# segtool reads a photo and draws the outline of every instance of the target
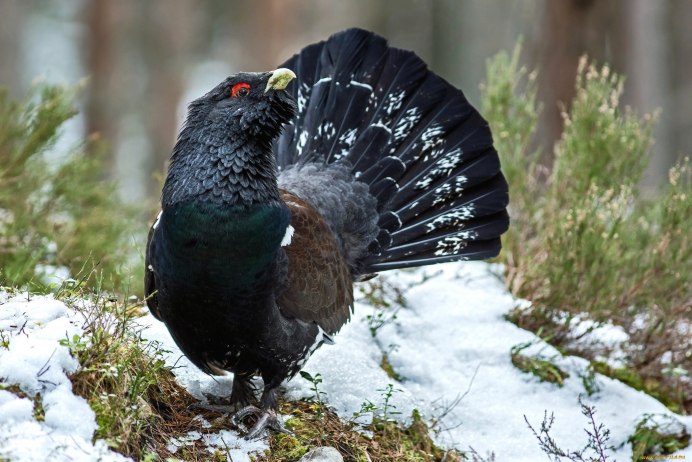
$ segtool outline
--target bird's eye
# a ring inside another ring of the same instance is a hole
[[[249,84],[242,82],[243,83],[238,83],[234,85],[231,89],[231,97],[243,97],[247,96],[250,92],[250,88],[251,88]]]

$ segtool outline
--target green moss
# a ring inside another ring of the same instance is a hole
[[[276,437],[275,443],[272,447],[272,452],[276,460],[284,460],[289,461],[298,460],[309,451],[310,447],[291,435],[281,434]]]
[[[645,378],[634,369],[626,367],[614,368],[603,362],[597,361],[593,361],[592,366],[595,371],[611,378],[616,379],[639,391],[645,392],[658,400],[672,411],[678,413],[682,413],[683,409],[680,399],[676,396],[669,394],[660,381],[649,378]]]
[[[689,446],[690,440],[690,435],[682,424],[673,418],[665,415],[656,415],[646,414],[638,423],[633,434],[629,437],[628,441],[632,446],[632,462],[638,462],[643,456],[664,455],[670,455]]]
[[[532,343],[527,343],[514,346],[511,350],[511,360],[513,365],[523,372],[533,374],[541,380],[556,384],[561,387],[564,385],[564,380],[569,377],[568,373],[564,371],[547,359],[529,356],[520,353],[521,351],[529,347]]]
[[[592,396],[600,391],[600,386],[598,381],[596,375],[594,367],[590,365],[585,372],[579,375],[582,381],[582,384],[588,396]]]
[[[380,366],[385,372],[389,377],[397,381],[402,381],[405,379],[401,375],[396,372],[389,360],[387,353],[384,353],[380,362]]]
[[[280,412],[293,416],[285,422],[287,427],[295,435],[271,434],[269,438],[270,449],[256,458],[256,462],[291,462],[297,460],[313,447],[330,446],[337,448],[347,462],[368,462],[377,460],[383,462],[406,461],[431,462],[454,462],[462,460],[460,454],[455,451],[446,451],[436,446],[430,438],[428,428],[417,411],[412,414],[412,423],[409,427],[403,428],[394,422],[376,419],[364,429],[372,433],[371,437],[366,436],[352,423],[342,421],[336,414],[321,403],[299,401],[282,403]]]
[[[43,406],[42,398],[40,394],[38,394],[33,398],[34,403],[34,407],[33,414],[34,418],[38,421],[41,422],[45,420],[45,410]]]

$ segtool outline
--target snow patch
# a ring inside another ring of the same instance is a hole
[[[17,386],[30,397],[40,395],[45,413],[42,423],[34,419],[34,402],[28,398],[22,398],[6,390],[0,390],[0,457],[20,462],[49,460],[54,461],[124,461],[128,459],[111,451],[103,441],[91,442],[97,426],[94,412],[82,397],[74,395],[68,375],[76,371],[80,365],[70,354],[68,347],[61,345],[60,340],[83,334],[81,326],[85,319],[51,296],[10,296],[4,293],[0,299],[0,328],[8,344],[6,348],[0,348],[0,384]]]
[[[413,271],[389,272],[387,277],[404,287],[407,303],[392,319],[375,328],[371,322],[381,312],[359,299],[352,320],[338,334],[335,345],[318,349],[304,368],[313,376],[321,373],[323,398],[344,418],[367,424],[373,416],[363,412],[364,404],[371,403],[381,411],[387,388],[394,390],[389,404],[399,413],[388,416],[405,422],[415,408],[436,424],[433,435],[439,445],[467,449],[470,444],[481,454],[496,452],[497,460],[532,461],[545,459],[524,421],[524,414],[534,426],[540,424],[545,410],[556,414],[552,435],[563,447],[576,448],[584,446],[586,422],[580,412],[577,397],[585,393],[581,378],[589,365],[585,359],[559,355],[555,349],[504,319],[504,314],[522,302],[507,293],[497,265],[473,262],[445,264]],[[21,462],[44,460],[123,461],[127,459],[110,451],[103,441],[90,442],[95,426],[93,414],[85,402],[73,394],[66,374],[79,367],[59,340],[80,333],[81,316],[50,297],[14,297],[0,291],[0,325],[9,348],[0,348],[0,375],[3,383],[16,383],[31,397],[40,392],[47,415],[44,423],[34,420],[32,400],[0,389],[0,457]],[[692,431],[692,417],[673,414],[658,401],[615,380],[596,374],[599,391],[584,401],[597,407],[597,418],[610,429],[616,460],[629,460],[632,451],[626,441],[643,414],[660,414],[673,417]],[[165,358],[180,383],[202,402],[208,396],[229,397],[233,378],[208,376],[189,362],[175,345],[164,324],[147,315],[139,319],[142,335],[166,349]],[[562,389],[520,371],[511,365],[510,351],[514,344],[536,342],[533,348],[554,357],[556,365],[570,374]],[[202,438],[209,447],[228,448],[233,461],[250,461],[250,454],[267,449],[266,441],[247,442],[230,430],[207,435],[191,432],[170,442],[172,449]],[[312,384],[298,376],[285,385],[288,398],[312,397]],[[399,382],[391,378],[379,367],[385,352],[394,370],[405,379]],[[692,447],[678,452],[674,456],[692,457]]]

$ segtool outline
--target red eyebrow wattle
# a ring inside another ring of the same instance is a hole
[[[231,96],[233,97],[237,97],[240,90],[244,88],[250,90],[251,86],[247,83],[242,82],[242,83],[235,84],[231,89]]]

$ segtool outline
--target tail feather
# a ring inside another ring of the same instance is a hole
[[[496,176],[500,168],[499,159],[495,156],[485,156],[481,155],[463,163],[457,163],[453,161],[457,157],[452,155],[452,160],[447,159],[444,163],[439,163],[436,168],[423,172],[401,187],[397,196],[397,204],[403,204],[396,208],[396,213],[400,214],[403,220],[411,219],[410,212],[424,207],[424,203],[430,206],[440,206],[455,198],[461,193],[484,183]],[[408,210],[410,215],[405,215]]]
[[[449,235],[439,241],[443,250],[437,249],[397,259],[384,258],[379,261],[368,266],[369,272],[375,272],[387,270],[407,268],[459,260],[482,260],[492,258],[498,255],[501,248],[501,242],[499,237],[488,241],[465,241],[463,236]]]
[[[334,35],[326,41],[308,47],[282,65],[294,70],[298,76],[290,90],[298,102],[298,116],[292,127],[288,127],[277,143],[276,150],[279,168],[283,170],[292,165],[341,163],[349,166],[355,178],[369,185],[369,193],[377,199],[379,235],[361,266],[365,272],[421,265],[451,260],[488,258],[496,255],[500,248],[500,235],[507,229],[509,220],[505,209],[508,202],[507,188],[487,123],[466,99],[461,91],[427,69],[425,63],[412,52],[388,47],[384,39],[367,31],[351,29]]]
[[[383,178],[400,178],[405,172],[407,167],[399,158],[391,156],[387,156],[380,159],[358,177],[359,180],[370,184],[372,184]]]
[[[451,128],[439,125],[434,125],[422,132],[419,139],[415,141],[413,145],[407,146],[406,153],[414,158],[409,162],[412,164],[407,173],[401,180],[402,188],[407,187],[411,182],[418,190],[427,188],[431,183],[438,179],[450,178],[451,169],[469,162],[479,156],[486,154],[491,158],[495,154],[489,132],[483,120],[477,113],[471,115]]]
[[[412,243],[421,238],[425,238],[437,231],[452,232],[468,228],[476,217],[484,217],[504,211],[505,205],[502,201],[498,201],[489,189],[484,188],[480,190],[471,190],[461,198],[458,198],[441,208],[431,207],[427,208],[425,203],[417,204],[409,209],[408,214],[399,214],[399,220],[404,224],[399,228],[390,232],[393,240],[392,246],[407,242]],[[479,236],[475,238],[485,239],[496,236]],[[417,215],[415,210],[425,210]],[[472,234],[468,239],[475,239]],[[498,183],[491,183],[495,187]]]
[[[348,157],[353,166],[353,170],[359,180],[362,173],[373,166],[388,148],[391,135],[391,130],[385,126],[379,125],[371,125],[365,129],[355,142]]]
[[[457,231],[451,234],[448,232],[438,232],[429,234],[415,241],[408,241],[398,245],[394,243],[388,248],[387,255],[387,260],[391,260],[400,261],[405,260],[412,256],[419,257],[424,254],[434,251],[436,255],[444,255],[447,249],[444,239],[452,236],[463,240],[464,245],[474,241],[484,241],[488,239],[479,238],[484,235],[491,235],[491,239],[496,236],[497,226],[492,215],[490,221],[487,216],[469,224],[461,231]]]

